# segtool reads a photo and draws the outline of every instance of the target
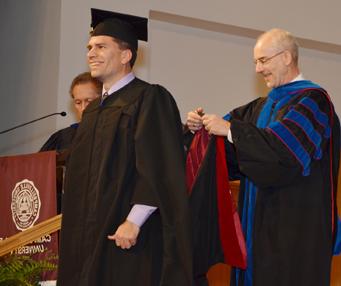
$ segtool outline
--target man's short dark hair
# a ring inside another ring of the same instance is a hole
[[[130,63],[130,67],[133,68],[134,65],[137,57],[137,51],[128,43],[124,41],[120,40],[116,38],[113,38],[113,39],[118,45],[121,50],[124,50],[129,49],[132,53],[132,57],[129,63]]]

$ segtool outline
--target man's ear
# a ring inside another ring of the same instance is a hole
[[[126,49],[122,51],[121,56],[121,63],[123,64],[125,64],[129,63],[132,58],[132,53],[130,49]]]
[[[285,50],[284,53],[284,59],[285,63],[287,66],[291,64],[293,61],[293,57],[291,53],[287,50]]]

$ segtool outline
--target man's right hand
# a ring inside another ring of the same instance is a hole
[[[127,220],[125,222],[121,224],[113,235],[108,235],[108,239],[111,240],[115,241],[116,246],[121,248],[124,249],[129,249],[136,244],[138,235],[140,231],[140,227],[134,223]]]
[[[193,132],[195,132],[199,130],[203,127],[203,124],[202,117],[204,114],[203,108],[199,107],[193,111],[188,112],[186,124],[189,129]]]

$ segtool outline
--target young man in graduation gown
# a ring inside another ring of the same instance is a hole
[[[163,86],[149,84],[135,77],[131,70],[136,57],[138,39],[147,40],[147,19],[94,9],[92,9],[92,25],[93,29],[88,45],[88,61],[92,76],[103,82],[103,97],[92,102],[85,111],[73,143],[66,176],[62,226],[58,285],[120,285],[144,285],[148,286],[167,285],[192,285],[192,279],[190,234],[184,165],[184,150],[182,142],[182,125],[176,103],[170,93]]]
[[[83,112],[89,103],[101,95],[102,87],[102,83],[96,79],[91,76],[90,72],[85,72],[76,76],[73,80],[71,84],[69,93],[73,101],[73,105],[77,114],[77,118],[80,123],[82,116]],[[59,152],[63,150],[69,149],[71,147],[72,141],[75,136],[79,123],[75,123],[67,127],[59,130],[50,136],[48,140],[44,144],[39,151],[44,151],[55,150]]]
[[[247,247],[247,270],[233,269],[231,276],[231,285],[246,286],[252,285],[257,286],[293,286],[306,285],[326,286],[330,284],[330,271],[334,238],[336,231],[336,209],[335,200],[340,148],[340,128],[339,121],[327,92],[316,84],[303,78],[298,67],[298,46],[293,36],[284,30],[272,29],[259,37],[254,48],[254,60],[257,72],[263,76],[268,87],[272,89],[267,97],[257,99],[241,107],[235,109],[223,118],[210,114],[199,116],[204,111],[200,108],[188,114],[187,124],[192,131],[199,130],[203,125],[210,134],[226,136],[226,148],[235,151],[241,182],[239,204],[240,214]]]

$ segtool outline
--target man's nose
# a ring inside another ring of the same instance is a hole
[[[263,64],[261,62],[257,61],[255,65],[255,69],[256,73],[259,73],[263,71]]]
[[[95,52],[93,48],[91,49],[89,49],[87,53],[87,57],[90,58],[94,57],[95,56]]]
[[[82,102],[81,107],[81,111],[83,112],[87,106],[89,104],[86,102]]]

